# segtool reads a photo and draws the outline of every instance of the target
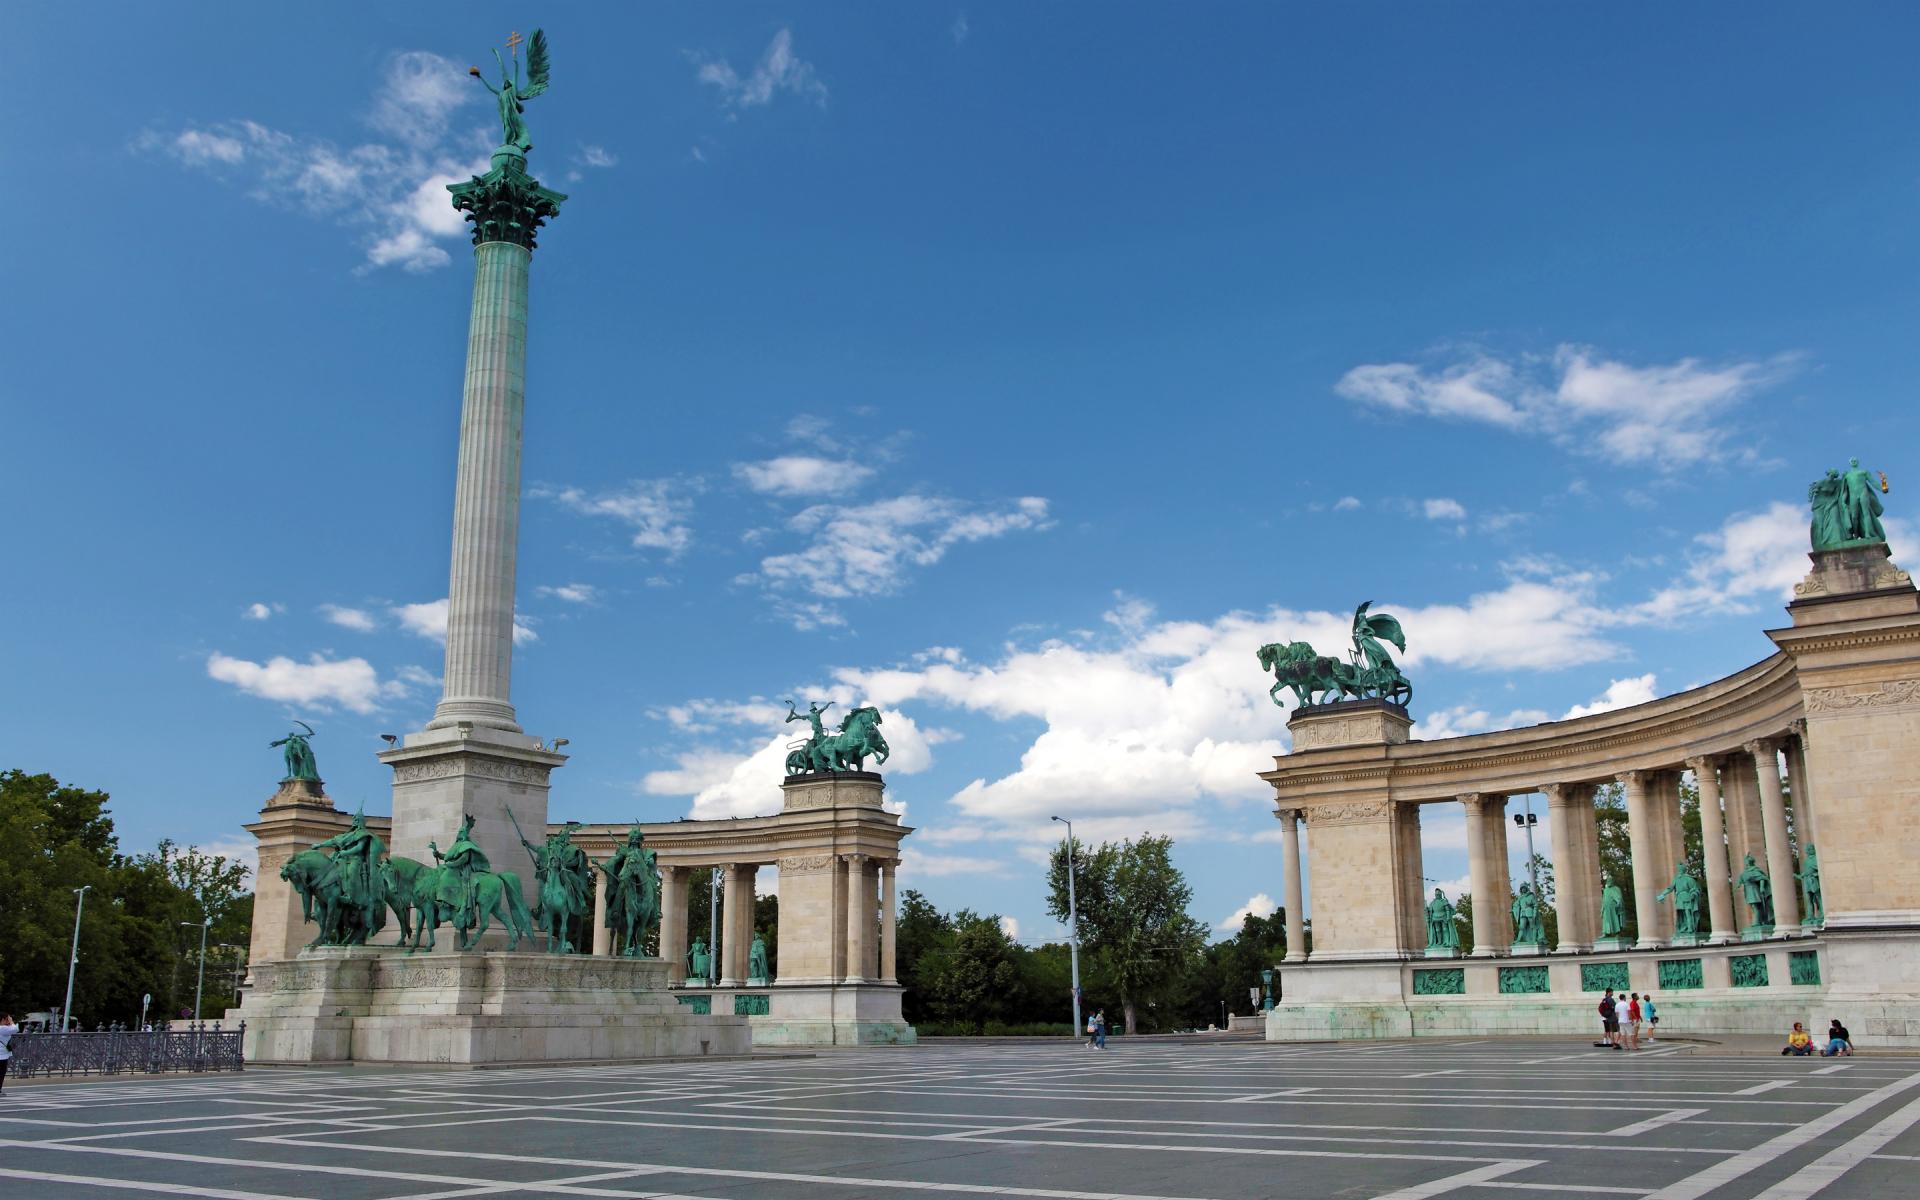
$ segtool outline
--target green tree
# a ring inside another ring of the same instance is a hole
[[[952,924],[918,890],[908,889],[902,895],[896,925],[896,974],[903,987],[903,1014],[910,1024],[930,1019],[928,983],[922,978],[921,965],[928,955],[943,948],[951,938]]]
[[[1126,1034],[1137,1032],[1140,1006],[1152,1007],[1169,994],[1206,945],[1206,927],[1187,913],[1193,892],[1171,858],[1172,838],[1143,835],[1139,840],[1104,844],[1090,853],[1075,844],[1073,883],[1083,942],[1119,994]],[[1068,917],[1067,848],[1065,842],[1053,853],[1049,873],[1049,910],[1062,921]]]
[[[1004,1021],[1020,1007],[1019,989],[1020,971],[1015,961],[1020,948],[1007,937],[997,916],[979,914],[963,909],[951,917],[951,931],[939,947],[922,957],[915,967],[925,987],[931,1016],[944,1023],[966,1026],[979,1034],[989,1021]]]

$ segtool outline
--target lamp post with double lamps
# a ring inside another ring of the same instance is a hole
[[[1051,820],[1065,825],[1067,829],[1066,849],[1067,853],[1069,904],[1069,936],[1074,1027],[1073,1031],[1076,1038],[1082,1029],[1080,977],[1078,967],[1078,942],[1077,909],[1075,890],[1074,842],[1071,821],[1054,815]]]
[[[92,885],[84,885],[78,888],[71,889],[76,895],[76,913],[71,945],[69,971],[65,997],[61,1011],[62,1033],[71,1028],[72,1018],[71,1012],[75,974],[78,958],[78,945],[85,895]]]
[[[207,946],[207,935],[211,919],[203,916],[203,921],[198,923],[190,922],[180,922],[181,927],[198,927],[201,932],[195,1003],[193,1013],[193,1018],[196,1028],[201,1022],[201,1006],[204,984],[205,954]]]

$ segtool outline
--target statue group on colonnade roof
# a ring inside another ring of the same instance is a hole
[[[1386,649],[1388,643],[1403,653],[1406,649],[1405,635],[1397,619],[1385,613],[1369,613],[1370,600],[1356,607],[1352,624],[1352,648],[1347,662],[1320,654],[1307,642],[1273,643],[1261,646],[1256,655],[1263,671],[1271,671],[1276,679],[1268,694],[1276,705],[1283,704],[1281,690],[1290,688],[1299,706],[1330,703],[1345,699],[1381,699],[1404,708],[1411,700],[1412,686]]]

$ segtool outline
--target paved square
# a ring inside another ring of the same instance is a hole
[[[1118,1043],[1105,1054],[1063,1044],[944,1045],[729,1063],[448,1073],[254,1070],[237,1077],[11,1086],[0,1101],[0,1195],[49,1200],[139,1193],[260,1200],[298,1197],[427,1200],[472,1196],[900,1198],[922,1192],[1062,1198],[1485,1197],[1514,1195],[1792,1200],[1920,1196],[1920,1060],[1739,1058],[1657,1047],[1631,1056],[1554,1042],[1446,1042],[1328,1045]]]

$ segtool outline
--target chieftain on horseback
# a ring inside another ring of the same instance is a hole
[[[827,733],[821,716],[832,704],[811,703],[808,713],[799,713],[790,700],[787,722],[809,721],[813,734],[806,741],[791,743],[785,764],[788,776],[817,773],[830,773],[865,770],[864,758],[874,756],[876,766],[884,764],[891,752],[879,730],[881,715],[877,708],[867,705],[850,710],[837,732]]]
[[[571,842],[572,831],[580,827],[579,822],[568,822],[562,831],[550,834],[543,845],[537,846],[527,841],[521,832],[520,839],[535,864],[536,902],[533,913],[548,936],[548,952],[563,954],[576,952],[569,935],[574,922],[586,912],[592,893],[592,867],[584,851]],[[518,833],[520,827],[508,811]]]
[[[1388,643],[1404,654],[1406,647],[1404,632],[1396,618],[1384,613],[1369,613],[1371,601],[1358,605],[1352,623],[1353,647],[1347,662],[1319,654],[1307,642],[1273,643],[1260,646],[1257,657],[1263,671],[1271,671],[1276,679],[1268,694],[1275,704],[1284,704],[1280,691],[1290,689],[1299,705],[1325,704],[1347,699],[1380,699],[1404,708],[1410,701],[1413,687],[1386,649]]]
[[[625,842],[599,868],[605,874],[607,894],[606,924],[612,933],[613,953],[626,957],[645,957],[645,942],[658,921],[660,914],[660,881],[655,852],[644,847],[642,831],[636,825],[629,833]]]

